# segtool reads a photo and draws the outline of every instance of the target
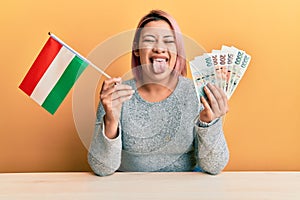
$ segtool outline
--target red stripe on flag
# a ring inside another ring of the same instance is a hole
[[[51,37],[50,36],[48,40],[36,59],[27,73],[19,87],[22,90],[28,95],[30,96],[32,93],[34,89],[44,74],[53,60],[61,49],[62,45]]]

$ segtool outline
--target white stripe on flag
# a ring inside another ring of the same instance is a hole
[[[62,47],[58,53],[37,85],[34,90],[30,97],[36,101],[39,105],[42,105],[45,100],[57,82],[60,78],[67,67],[72,60],[75,56],[72,52],[63,46]]]

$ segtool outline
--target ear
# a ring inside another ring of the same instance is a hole
[[[135,50],[134,51],[134,55],[137,57],[139,57],[139,50],[137,49]]]
[[[139,57],[139,51],[138,46],[136,42],[134,42],[134,55],[137,57]]]

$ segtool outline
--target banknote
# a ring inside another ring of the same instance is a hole
[[[200,100],[200,96],[207,98],[205,93],[203,89],[206,84],[209,83],[216,84],[215,68],[211,57],[207,54],[203,54],[202,56],[198,56],[193,59],[195,60],[190,61],[190,67],[194,83],[199,100]]]
[[[227,69],[227,52],[219,50],[212,50],[212,55],[214,55],[215,54],[217,59],[216,61],[217,67],[214,68],[219,70],[217,74],[219,78],[219,87],[224,90],[225,90],[226,85]]]
[[[237,87],[238,84],[242,78],[245,72],[246,71],[251,59],[251,56],[244,52],[242,59],[241,64],[237,65],[240,67],[237,67],[235,74],[232,79],[232,83],[229,92],[228,90],[229,97],[231,97]]]
[[[221,51],[227,53],[227,58],[226,62],[227,66],[227,70],[226,83],[225,90],[224,90],[228,98],[230,98],[229,93],[231,87],[231,83],[233,83],[233,80],[234,62],[236,60],[237,54],[237,49],[224,45],[222,45]]]
[[[219,51],[215,51],[217,50],[210,52],[212,53],[207,53],[208,56],[210,56],[214,66],[215,71],[215,75],[216,81],[215,79],[216,85],[218,85],[221,89],[222,80],[222,76],[221,67],[219,63],[219,58],[220,54]]]
[[[197,93],[199,100],[201,96],[207,97],[203,89],[206,84],[209,83],[216,85],[222,89],[226,95],[228,99],[232,96],[247,69],[251,59],[251,56],[244,51],[237,48],[233,46],[222,45],[221,49],[219,50],[216,49],[211,51],[210,53],[205,53],[201,56],[197,56],[189,62],[193,80]]]

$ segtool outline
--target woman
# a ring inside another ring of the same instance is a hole
[[[225,93],[217,86],[208,84],[204,89],[208,99],[201,97],[202,108],[199,104],[192,81],[184,77],[186,73],[186,64],[183,43],[177,23],[169,14],[159,10],[154,10],[142,18],[138,25],[133,42],[132,59],[132,66],[134,79],[122,82],[121,78],[113,78],[105,80],[102,85],[95,129],[88,156],[89,163],[95,174],[102,176],[110,175],[117,171],[199,171],[203,171],[210,174],[218,174],[223,170],[229,160],[229,154],[225,138],[222,129],[222,117],[228,110],[228,103]]]

